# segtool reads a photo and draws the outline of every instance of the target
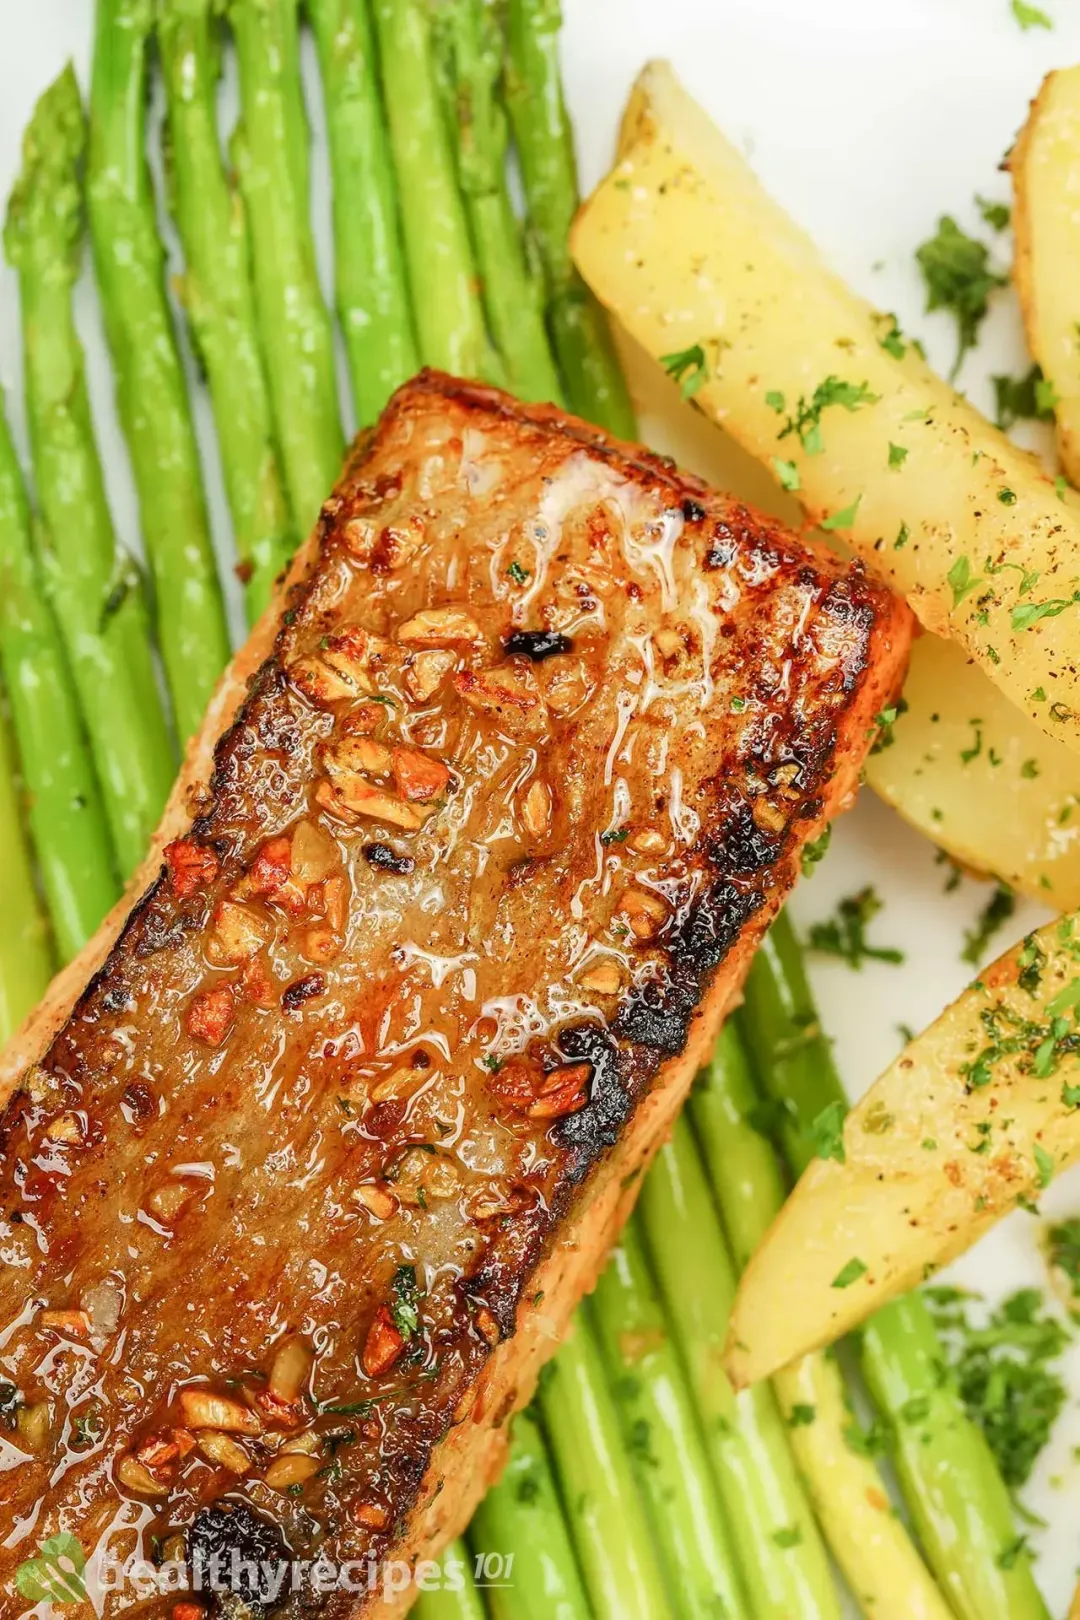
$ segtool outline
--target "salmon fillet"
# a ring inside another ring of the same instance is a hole
[[[96,1580],[110,1557],[283,1560],[425,1558],[463,1526],[502,1457],[505,1427],[593,1278],[760,938],[797,873],[801,848],[853,794],[876,714],[899,687],[911,629],[908,610],[865,576],[655,458],[557,412],[428,372],[398,391],[375,431],[361,440],[276,603],[223,681],[131,900],[59,981],[5,1056],[0,1287],[0,1573],[6,1615],[31,1611],[15,1571],[49,1535],[78,1536]],[[267,1611],[326,1618],[401,1611],[411,1595],[315,1590],[306,1574]],[[130,1585],[101,1597],[101,1614],[171,1615],[176,1595],[139,1599]],[[253,1595],[234,1570],[222,1608]]]

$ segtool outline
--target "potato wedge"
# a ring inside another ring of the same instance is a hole
[[[900,814],[970,872],[999,877],[1024,894],[1064,911],[1080,907],[1080,764],[1072,750],[1047,736],[1020,713],[956,644],[925,634],[913,647],[903,694],[906,707],[867,762],[866,781]]]
[[[740,1388],[841,1335],[890,1299],[910,1289],[967,1248],[1005,1213],[1037,1196],[1056,1173],[1080,1158],[1080,918],[1073,914],[1047,925],[1003,955],[894,1061],[844,1122],[842,1159],[816,1160],[805,1172],[744,1274],[732,1316],[727,1366]]]
[[[1013,271],[1030,351],[1053,388],[1057,446],[1062,463],[1073,485],[1080,487],[1080,307],[1075,284],[1080,266],[1080,66],[1047,75],[1009,159],[1014,191],[1013,220],[1016,244]]]
[[[870,786],[908,821],[972,873],[998,876],[1022,893],[1066,911],[1080,906],[1080,764],[1072,750],[1035,727],[957,646],[927,633],[914,644],[904,691],[905,710],[892,729],[893,745],[875,752],[867,762],[866,778]],[[699,412],[680,406],[677,386],[623,330],[619,331],[620,349],[644,441],[711,482],[790,524],[799,522],[796,501],[776,485],[765,468]]]
[[[925,626],[956,640],[996,684],[1048,734],[1080,750],[1080,504],[940,380],[883,318],[826,269],[809,240],[764,192],[744,160],[679,85],[668,65],[654,62],[639,78],[626,114],[621,159],[578,214],[571,240],[575,258],[594,291],[641,343],[691,390],[696,403],[798,493],[809,516],[838,532],[909,600]]]

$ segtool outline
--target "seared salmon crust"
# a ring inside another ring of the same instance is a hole
[[[74,1532],[90,1555],[240,1549],[245,1557],[426,1557],[464,1524],[502,1455],[505,1429],[596,1272],[757,942],[797,874],[801,849],[852,796],[877,715],[898,689],[911,631],[908,610],[864,575],[648,454],[547,407],[525,407],[497,391],[427,372],[398,391],[375,430],[361,439],[273,608],[223,681],[164,821],[135,905],[108,922],[5,1055],[11,1093],[3,1116],[0,1416],[5,1420],[1,1579],[15,1603],[14,1570],[49,1533]],[[380,1598],[300,1586],[272,1612],[336,1617],[380,1611]],[[132,1597],[109,1594],[103,1613],[120,1613]],[[139,1614],[171,1613],[164,1596]]]

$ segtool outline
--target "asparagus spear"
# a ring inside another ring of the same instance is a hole
[[[891,1506],[874,1463],[848,1443],[853,1421],[836,1361],[821,1353],[811,1355],[775,1376],[773,1381],[789,1430],[791,1444],[833,1555],[869,1620],[948,1620],[950,1611]],[[751,1122],[759,1097],[734,1020],[728,1020],[692,1092],[688,1108],[738,1266],[744,1266],[783,1203],[785,1188],[774,1150]]]
[[[798,1475],[772,1391],[763,1384],[735,1395],[722,1368],[722,1354],[735,1287],[735,1274],[688,1122],[680,1118],[669,1142],[662,1147],[642,1188],[639,1206],[648,1248],[695,1397],[754,1614],[761,1620],[838,1620],[840,1612],[826,1554]]]
[[[476,1555],[488,1552],[513,1553],[513,1586],[492,1586],[486,1594],[491,1620],[589,1620],[590,1612],[540,1427],[528,1410],[515,1417],[509,1459],[500,1480],[488,1491],[473,1518],[468,1538]]]
[[[525,399],[561,402],[561,387],[545,330],[541,290],[527,264],[519,228],[511,206],[506,179],[508,132],[500,97],[502,70],[501,35],[487,0],[447,0],[436,13],[436,39],[450,127],[455,140],[458,180],[466,203],[479,269],[488,324],[503,360],[510,388]]]
[[[449,1566],[453,1567],[456,1576],[460,1570],[460,1585],[455,1578],[454,1585],[444,1584],[430,1591],[423,1591],[411,1612],[420,1620],[484,1620],[485,1606],[474,1581],[469,1553],[463,1542],[455,1541],[446,1548],[440,1559],[445,1578]]]
[[[588,1318],[579,1311],[573,1331],[542,1377],[538,1401],[591,1606],[598,1620],[654,1620],[668,1613],[666,1592],[643,1507],[619,1431],[618,1421],[604,1376],[602,1360]]]
[[[332,175],[336,303],[350,364],[353,397],[358,421],[363,425],[374,421],[392,391],[418,369],[419,362],[410,305],[396,186],[377,77],[374,38],[366,0],[308,0],[307,9],[319,53],[327,121]]]
[[[644,1254],[636,1222],[630,1222],[595,1290],[592,1313],[606,1359],[627,1445],[665,1562],[676,1606],[689,1617],[717,1613],[734,1620],[750,1615],[730,1536],[720,1505],[715,1481],[682,1370]]]
[[[632,439],[637,434],[634,415],[604,313],[576,270],[570,255],[570,229],[579,199],[572,131],[563,96],[557,47],[561,18],[559,0],[507,0],[506,21],[508,54],[507,99],[522,172],[530,222],[545,275],[548,323],[572,410],[619,436]]]
[[[895,1469],[928,1562],[957,1615],[969,1620],[1046,1620],[1047,1610],[1036,1587],[1027,1556],[1018,1546],[1010,1498],[980,1430],[968,1419],[958,1395],[940,1373],[946,1357],[926,1305],[917,1293],[886,1306],[860,1331],[862,1371],[896,1437]],[[787,917],[781,915],[756,955],[746,986],[745,1022],[757,1073],[768,1094],[782,1104],[781,1137],[793,1173],[799,1174],[815,1153],[814,1124],[830,1109],[837,1124],[847,1101],[827,1043],[821,1032],[797,942]]]
[[[163,249],[156,223],[154,197],[144,148],[148,45],[153,23],[153,0],[98,0],[91,86],[87,194],[94,261],[114,366],[119,414],[128,445],[158,613],[158,634],[181,745],[196,730],[230,650],[222,598],[210,536],[192,419],[163,279]]]
[[[393,157],[399,181],[405,247],[421,360],[461,376],[498,378],[485,330],[464,205],[457,187],[448,130],[438,91],[426,0],[373,0],[382,80]]]
[[[208,380],[249,621],[256,619],[269,600],[274,580],[290,557],[294,541],[274,432],[263,362],[259,346],[248,231],[244,207],[223,165],[217,131],[216,104],[220,56],[215,30],[215,0],[158,0],[157,35],[166,92],[170,197],[186,259],[180,294]]]
[[[4,1044],[43,993],[51,977],[52,963],[49,937],[35,887],[30,849],[24,834],[15,775],[15,756],[5,716],[0,712],[0,849],[3,861],[3,918],[0,927],[0,1047]]]
[[[309,214],[308,131],[300,83],[297,0],[228,0],[227,12],[236,45],[240,79],[241,119],[233,138],[233,152],[251,230],[256,304],[266,359],[271,398],[291,506],[297,525],[304,532],[314,521],[339,474],[343,452],[343,436],[338,405],[331,321],[319,286]]]
[[[7,256],[19,274],[27,405],[35,477],[42,521],[41,560],[85,720],[118,866],[125,877],[142,856],[173,779],[173,756],[156,683],[142,590],[133,562],[117,549],[92,427],[82,353],[72,314],[72,289],[77,274],[82,231],[82,207],[77,175],[85,144],[85,125],[75,76],[69,67],[41,97],[24,139],[22,173],[9,202],[4,239]]]
[[[28,799],[28,820],[58,953],[62,960],[70,959],[93,932],[118,895],[109,830],[57,624],[33,553],[31,516],[25,488],[0,399],[0,665],[6,685]]]

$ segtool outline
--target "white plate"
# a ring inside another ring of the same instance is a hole
[[[1080,16],[1074,0],[1038,0],[1057,22],[1054,30],[1021,32],[1005,0],[633,0],[566,0],[565,74],[586,186],[600,177],[610,159],[619,115],[632,78],[648,57],[667,56],[687,85],[747,154],[772,192],[814,236],[837,268],[880,307],[896,311],[904,330],[919,335],[940,368],[952,359],[955,331],[945,316],[928,316],[912,252],[946,212],[985,237],[973,196],[1008,201],[1010,188],[997,169],[1046,70],[1080,61]],[[900,1022],[918,1027],[930,1020],[970,976],[958,954],[963,933],[986,900],[984,887],[968,882],[948,896],[931,848],[867,793],[838,827],[828,859],[792,902],[797,920],[825,916],[839,898],[872,881],[886,903],[873,935],[909,953],[902,968],[870,964],[857,978],[843,964],[814,960],[813,979],[851,1094],[861,1093],[898,1048]],[[0,195],[6,196],[16,170],[20,135],[36,97],[70,54],[86,87],[93,0],[0,0]],[[1080,1346],[1069,1357],[1073,1397],[1023,1499],[1051,1525],[1032,1532],[1039,1577],[1055,1615],[1066,1612],[1080,1558],[1076,1504],[1080,1484]],[[759,502],[776,501],[769,482],[675,401],[674,390],[639,357],[631,357],[645,438]],[[93,290],[84,276],[77,309],[89,356],[92,392],[117,527],[127,544],[137,545],[136,511]],[[994,1299],[1019,1286],[1046,1282],[1036,1248],[1038,1221],[1021,1214],[1006,1222],[952,1270],[958,1280]],[[1027,369],[1015,299],[1009,291],[997,297],[976,354],[970,355],[959,383],[983,409],[992,406],[991,374]],[[15,278],[0,270],[0,370],[16,432],[22,434]],[[197,405],[217,533],[225,534],[224,506],[205,400]],[[328,259],[327,191],[320,129],[316,127],[314,200],[322,263]],[[1048,1216],[1080,1213],[1080,1174],[1063,1177],[1042,1202]],[[1028,905],[995,943],[995,952],[1042,916]],[[995,257],[1005,266],[1011,244],[1007,235],[994,240]]]

